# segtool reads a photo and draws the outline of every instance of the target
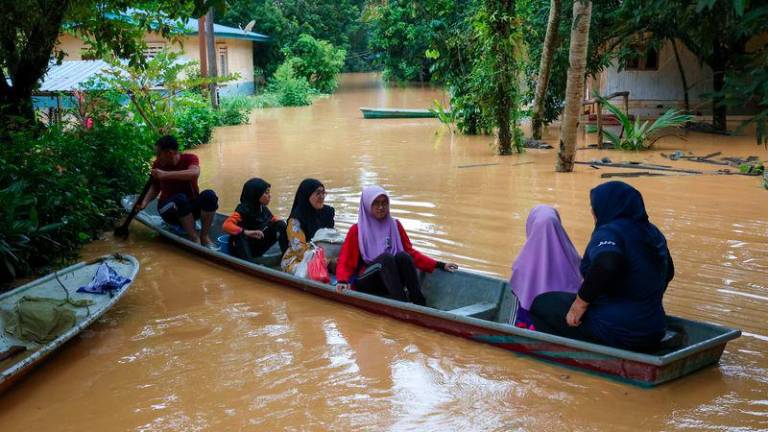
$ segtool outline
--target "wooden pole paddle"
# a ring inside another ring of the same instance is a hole
[[[129,233],[128,227],[131,222],[139,212],[138,204],[142,202],[146,196],[153,182],[153,178],[150,176],[143,188],[142,191],[134,203],[132,208],[130,212],[123,223],[119,227],[115,228],[114,233],[115,236],[124,238],[128,237]]]

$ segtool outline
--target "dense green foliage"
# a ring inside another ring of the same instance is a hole
[[[298,76],[295,72],[292,61],[286,61],[276,71],[267,88],[267,92],[275,95],[280,105],[285,106],[301,106],[311,104],[312,98],[316,93],[306,78],[302,76]]]
[[[469,134],[491,133],[494,120],[483,115],[476,86],[484,83],[468,79],[477,57],[474,52],[475,42],[474,33],[471,32],[471,21],[476,13],[473,0],[464,0],[447,4],[448,8],[443,9],[439,14],[440,18],[432,21],[431,29],[434,33],[430,40],[429,48],[425,55],[434,62],[431,66],[432,79],[443,84],[451,96],[450,107],[451,117],[461,132]]]
[[[569,61],[569,48],[572,17],[573,0],[564,0],[561,9],[560,24],[557,36],[548,88],[544,101],[543,121],[548,124],[558,118],[563,110]],[[587,59],[587,73],[594,76],[607,67],[615,57],[615,51],[607,44],[615,42],[616,32],[615,14],[622,2],[618,0],[593,0]],[[527,64],[525,73],[528,84],[523,100],[526,104],[533,101],[538,70],[547,24],[550,2],[545,0],[527,0],[518,2],[520,17],[526,27],[524,35],[529,51],[530,60]]]
[[[523,151],[523,133],[519,126],[522,116],[521,109],[522,81],[521,72],[526,59],[526,48],[523,39],[521,22],[515,15],[514,0],[484,0],[472,20],[476,43],[474,60],[470,80],[474,92],[477,96],[478,104],[485,117],[493,120],[493,125],[498,128],[498,152],[503,155]]]
[[[236,125],[247,124],[249,120],[251,111],[256,107],[256,103],[253,97],[238,95],[239,96],[223,97],[220,100],[220,107],[218,113],[218,123],[223,126],[232,126]]]
[[[336,48],[327,41],[319,40],[307,34],[301,34],[299,38],[285,49],[286,62],[290,64],[297,76],[305,78],[314,89],[321,93],[331,93],[338,87],[337,77],[343,66],[346,54],[344,50]]]
[[[446,87],[451,97],[450,115],[440,106],[435,106],[443,121],[455,122],[461,132],[472,134],[489,133],[495,128],[499,128],[499,151],[503,154],[511,153],[511,142],[517,151],[522,150],[522,134],[518,126],[523,113],[520,108],[523,91],[521,73],[526,61],[522,22],[518,19],[514,1],[453,1],[431,0],[417,2],[391,1],[375,8],[372,45],[381,50],[385,78],[398,81],[431,80],[441,83]]]
[[[145,181],[155,135],[147,129],[123,122],[96,123],[92,129],[79,128],[67,130],[60,127],[53,127],[40,133],[16,132],[0,147],[0,203],[3,209],[0,221],[0,280],[6,282],[33,269],[70,258],[80,245],[92,239],[102,229],[107,228],[119,213],[119,198],[127,193],[135,193]]]
[[[730,26],[730,30],[743,38],[759,35],[760,43],[750,39],[743,47],[744,51],[739,54],[733,62],[733,67],[725,70],[721,90],[715,89],[715,102],[725,109],[727,107],[742,107],[746,104],[753,104],[757,110],[757,115],[745,122],[744,126],[750,123],[755,123],[757,130],[757,143],[768,147],[768,42],[765,37],[768,30],[768,4],[735,0],[728,1],[700,0],[698,6],[709,13],[717,15],[725,8],[727,15],[732,21],[726,25]]]
[[[644,55],[648,49],[658,49],[665,43],[674,40],[680,49],[687,48],[715,72],[711,94],[715,127],[724,128],[725,108],[730,105],[743,106],[745,101],[758,105],[762,114],[757,116],[758,130],[768,132],[768,125],[760,119],[768,119],[765,41],[750,48],[756,36],[768,31],[768,5],[759,2],[738,0],[676,0],[672,2],[661,0],[593,0],[586,73],[595,76],[613,62],[623,68],[629,61]],[[484,87],[472,79],[473,63],[484,55],[478,48],[486,44],[493,33],[478,34],[476,23],[469,18],[484,6],[483,0],[461,0],[453,2],[437,0],[394,0],[371,5],[372,47],[378,52],[378,61],[387,78],[398,81],[429,80],[445,85],[451,96],[451,107],[459,129],[468,133],[488,132],[492,123],[482,114],[479,103]],[[517,62],[525,68],[526,86],[515,86],[522,105],[532,102],[550,5],[548,0],[519,0],[514,2],[515,12],[529,55],[527,62]],[[573,0],[565,0],[562,5],[549,85],[545,98],[544,120],[548,123],[557,118],[562,111],[565,91]],[[762,133],[762,143],[768,141],[768,133]]]
[[[167,132],[174,134],[183,148],[192,148],[209,142],[212,136],[214,127],[220,123],[220,118],[217,111],[213,109],[209,101],[196,94],[191,94],[183,98],[178,98],[177,103],[182,106],[174,111],[172,117],[172,122],[173,128]]]
[[[445,23],[445,19],[457,21],[451,16],[459,13],[456,3],[449,0],[391,0],[372,7],[370,17],[373,26],[370,43],[372,48],[381,54],[377,65],[383,70],[385,79],[396,81],[417,81],[424,82],[431,80],[433,60],[427,56],[427,51],[433,39]]]
[[[161,133],[175,133],[184,147],[192,147],[209,141],[214,127],[223,124],[240,124],[247,121],[255,102],[248,98],[222,98],[220,110],[215,111],[201,93],[196,78],[178,79],[179,65],[161,56],[142,67],[125,66],[120,71],[91,82],[87,90],[76,92],[74,108],[64,114],[64,122],[44,128],[33,128],[8,132],[0,145],[0,251],[0,282],[4,283],[38,268],[70,259],[80,246],[108,227],[120,213],[119,199],[125,194],[136,192],[146,180],[154,142]],[[169,85],[164,91],[149,90],[159,81]],[[112,82],[115,87],[104,87]]]
[[[723,104],[727,106],[741,107],[747,102],[755,105],[759,111],[756,115],[742,124],[743,127],[753,122],[756,127],[757,143],[768,147],[768,51],[764,51],[755,53],[749,57],[743,70],[728,77],[721,95]]]
[[[273,38],[272,44],[257,46],[254,58],[259,69],[264,70],[267,77],[271,76],[277,68],[286,58],[284,48],[292,45],[304,34],[326,41],[346,52],[344,71],[371,71],[371,58],[368,46],[368,24],[363,18],[367,5],[366,0],[318,0],[314,1],[298,0],[240,0],[229,2],[225,13],[216,21],[233,27],[244,26],[251,21],[255,21],[254,31],[266,34]]]
[[[713,124],[716,129],[726,130],[726,104],[723,93],[728,80],[739,82],[759,68],[759,58],[767,47],[764,37],[758,46],[749,47],[750,42],[759,43],[754,38],[768,31],[768,5],[763,2],[736,0],[656,0],[650,1],[628,0],[615,13],[618,22],[623,23],[615,30],[623,35],[637,35],[642,34],[646,37],[642,42],[648,46],[658,45],[663,41],[675,39],[694,54],[700,62],[708,66],[713,72],[711,99],[713,103]],[[624,43],[616,46],[632,52],[632,44],[637,44],[637,38],[625,38]],[[751,94],[744,93],[744,100],[752,99]]]

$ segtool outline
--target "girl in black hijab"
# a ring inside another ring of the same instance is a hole
[[[234,211],[223,224],[224,231],[230,234],[230,251],[232,255],[248,260],[256,258],[264,254],[275,242],[279,241],[282,253],[287,249],[286,223],[273,215],[267,206],[271,199],[270,184],[261,178],[252,178],[244,184],[240,199],[240,203]]]
[[[287,228],[288,248],[283,257],[281,264],[283,270],[292,273],[303,258],[305,253],[309,248],[309,243],[317,231],[322,228],[334,228],[335,208],[324,204],[326,194],[324,186],[319,180],[309,178],[302,181],[296,192],[289,219]]]
[[[666,315],[661,301],[667,287],[674,275],[674,265],[665,237],[656,226],[650,223],[640,192],[626,183],[614,181],[602,184],[591,191],[590,198],[595,221],[595,228],[582,260],[580,270],[585,279],[578,293],[552,292],[540,295],[534,300],[531,310],[534,325],[537,330],[631,350],[646,351],[657,349],[666,329]]]

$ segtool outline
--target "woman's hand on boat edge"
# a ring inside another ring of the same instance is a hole
[[[341,294],[350,289],[351,287],[352,286],[348,283],[339,283],[335,286],[337,293]]]
[[[458,270],[459,266],[455,263],[450,262],[448,263],[444,263],[444,264],[442,268],[445,271],[453,273],[454,272]]]

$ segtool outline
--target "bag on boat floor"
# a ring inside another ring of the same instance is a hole
[[[327,266],[324,250],[322,247],[316,247],[314,255],[308,265],[308,278],[319,282],[326,283],[330,283],[330,277]]]
[[[78,306],[86,306],[93,303],[87,300],[79,302],[43,297],[24,296],[17,302],[12,310],[2,310],[5,331],[19,339],[44,344],[53,340],[74,326],[76,319],[75,313],[69,305]]]
[[[312,243],[324,249],[326,258],[331,260],[338,258],[343,243],[346,237],[340,233],[336,229],[328,228],[320,228],[315,234],[312,239]]]

